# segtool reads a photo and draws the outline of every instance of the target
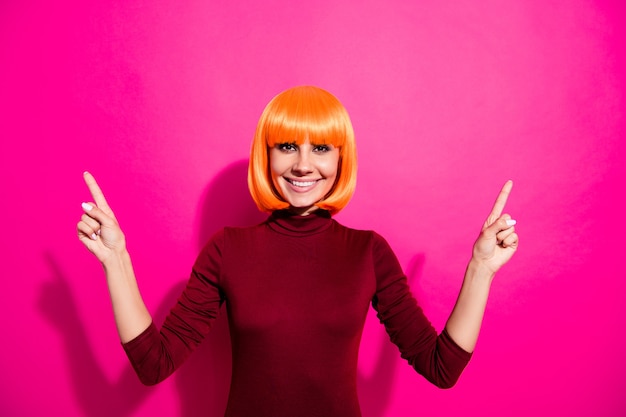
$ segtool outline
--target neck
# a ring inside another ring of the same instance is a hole
[[[307,216],[319,209],[319,207],[315,205],[307,207],[297,207],[289,206],[288,211],[296,215],[301,216]]]

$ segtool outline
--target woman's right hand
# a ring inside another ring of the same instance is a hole
[[[83,215],[77,225],[77,232],[79,240],[94,254],[103,265],[107,278],[107,283],[111,299],[116,324],[122,343],[126,343],[135,338],[149,326],[152,320],[139,291],[129,255],[126,249],[125,239],[113,212],[109,206],[100,188],[92,175],[85,171],[84,178],[94,202],[83,203]]]
[[[77,226],[78,239],[103,263],[113,254],[122,252],[126,249],[125,241],[125,237],[115,217],[94,177],[90,173],[84,172],[84,179],[94,201],[81,204],[84,212]]]

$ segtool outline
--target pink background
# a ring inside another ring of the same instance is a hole
[[[97,176],[125,230],[146,304],[161,319],[177,295],[203,240],[221,225],[248,225],[261,219],[246,191],[245,174],[249,145],[258,116],[269,99],[283,89],[300,84],[316,84],[338,95],[352,115],[359,145],[360,175],[355,198],[337,218],[346,225],[376,230],[388,239],[408,273],[413,289],[435,326],[441,330],[454,302],[474,239],[502,183],[510,177],[516,182],[507,209],[518,221],[521,249],[495,280],[479,344],[473,359],[455,389],[443,391],[433,388],[402,361],[373,315],[368,318],[361,352],[359,385],[364,416],[452,415],[487,416],[617,416],[626,414],[625,296],[624,238],[625,120],[625,10],[620,1],[489,1],[427,2],[151,1],[48,2],[8,0],[0,5],[0,176],[2,196],[0,254],[2,260],[0,402],[1,416],[221,416],[228,389],[229,349],[225,319],[182,370],[157,387],[142,387],[131,370],[117,338],[101,267],[74,237],[82,201],[90,199],[80,174],[87,169]]]

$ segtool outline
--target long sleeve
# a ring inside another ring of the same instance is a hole
[[[178,368],[208,333],[219,313],[224,297],[219,285],[221,262],[221,250],[223,243],[223,230],[215,234],[199,255],[195,263],[189,280],[185,289],[167,316],[160,330],[153,323],[136,338],[122,345],[142,384],[152,385],[162,381]]]
[[[450,337],[445,330],[439,336],[410,291],[404,274],[395,255],[385,240],[378,235],[374,233],[373,252],[374,265],[377,282],[376,293],[372,303],[392,342],[397,345],[403,358],[419,373],[432,383],[441,388],[450,388],[455,384],[463,370],[471,358],[471,354],[460,348]]]

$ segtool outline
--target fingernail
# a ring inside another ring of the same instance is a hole
[[[87,211],[91,211],[93,208],[94,207],[90,204],[86,203],[82,203],[81,205],[84,210]]]
[[[93,240],[97,240],[97,235],[94,233],[91,234],[91,239]]]
[[[508,226],[512,226],[516,224],[516,220],[510,219],[506,220],[507,227]]]

